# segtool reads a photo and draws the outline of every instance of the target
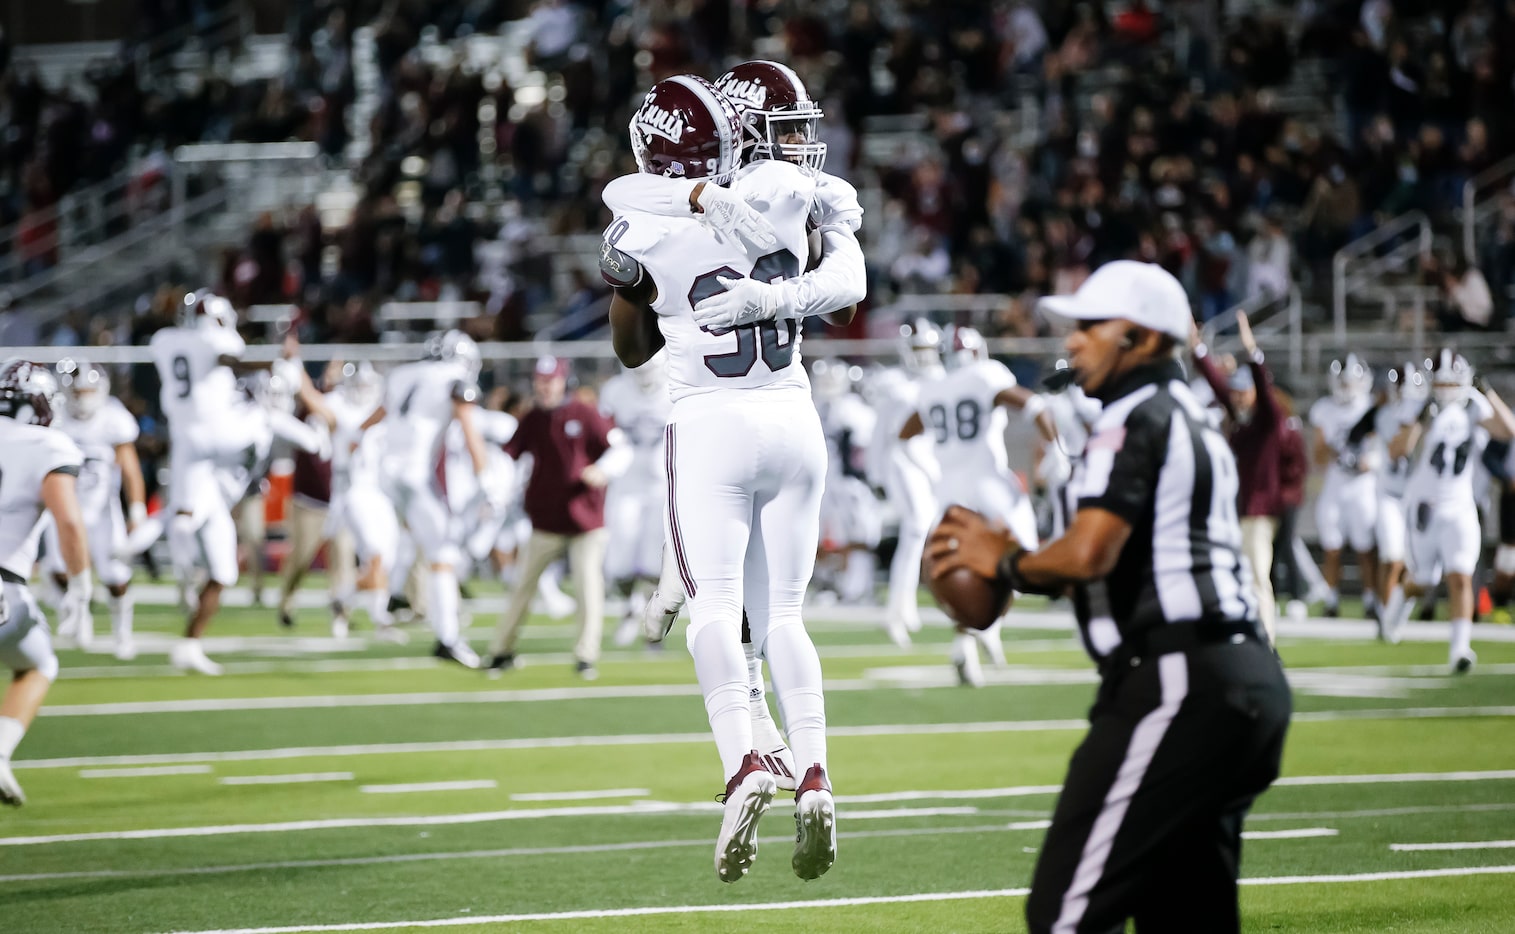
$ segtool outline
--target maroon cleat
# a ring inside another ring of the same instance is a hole
[[[771,805],[776,789],[775,777],[765,768],[761,754],[755,749],[745,756],[739,769],[728,782],[722,801],[725,807],[715,852],[715,866],[719,879],[729,883],[737,881],[745,875],[754,861],[757,849],[757,823]]]
[[[814,764],[807,771],[796,792],[796,843],[791,865],[799,878],[809,881],[824,875],[833,865],[836,855],[835,804],[828,778],[822,765]]]

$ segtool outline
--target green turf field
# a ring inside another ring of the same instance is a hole
[[[213,634],[236,642],[208,649],[229,671],[219,680],[170,673],[163,654],[177,617],[162,606],[139,610],[141,658],[123,664],[100,652],[63,651],[64,672],[16,761],[30,804],[0,815],[0,932],[303,931],[307,930],[718,931],[753,922],[824,932],[1021,931],[1022,896],[1063,769],[1094,689],[1092,668],[1055,614],[1018,611],[1006,638],[1011,664],[980,691],[955,687],[945,660],[946,630],[928,627],[910,652],[893,648],[872,625],[817,616],[813,629],[827,674],[833,780],[839,799],[839,862],[824,879],[804,884],[789,869],[792,824],[780,798],[766,822],[754,871],[737,885],[720,884],[711,865],[723,780],[681,636],[666,651],[610,650],[592,685],[572,676],[568,627],[544,624],[527,632],[527,667],[497,680],[421,658],[430,645],[421,633],[406,647],[326,638],[319,610],[305,610],[295,637],[277,631],[270,612],[228,608]],[[1281,647],[1298,693],[1283,782],[1260,801],[1248,826],[1243,907],[1249,932],[1515,932],[1515,643],[1507,626],[1481,633],[1479,665],[1469,677],[1448,677],[1444,641],[1385,646],[1367,640],[1364,626],[1344,622],[1286,638]]]

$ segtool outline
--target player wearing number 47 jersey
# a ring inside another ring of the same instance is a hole
[[[755,857],[758,821],[771,805],[777,784],[756,750],[748,700],[749,674],[742,646],[742,609],[748,610],[753,643],[768,661],[797,763],[806,770],[796,796],[797,841],[791,864],[802,879],[827,872],[835,857],[835,809],[826,772],[825,714],[819,658],[800,617],[801,602],[813,570],[825,467],[824,440],[798,350],[799,319],[853,305],[864,293],[861,257],[851,233],[821,231],[828,262],[812,277],[796,278],[810,253],[805,230],[816,187],[812,176],[785,160],[762,161],[737,173],[743,131],[734,108],[706,81],[689,75],[660,81],[648,94],[631,122],[632,148],[643,172],[680,178],[731,179],[729,191],[761,210],[776,235],[777,246],[766,252],[689,216],[623,213],[606,232],[603,269],[617,289],[610,312],[616,354],[626,366],[639,366],[666,344],[672,407],[665,443],[669,493],[668,532],[692,616],[687,638],[727,782],[714,866],[723,882],[742,878]]]
[[[1399,430],[1389,444],[1390,457],[1411,456],[1412,464],[1403,497],[1406,514],[1410,584],[1393,589],[1383,617],[1383,637],[1397,643],[1401,628],[1414,610],[1417,594],[1432,590],[1444,575],[1448,586],[1451,621],[1450,665],[1457,672],[1469,671],[1477,657],[1471,647],[1473,599],[1472,577],[1481,549],[1482,539],[1474,493],[1474,471],[1489,437],[1508,442],[1515,434],[1515,415],[1493,391],[1472,389],[1473,370],[1464,358],[1444,348],[1431,363],[1432,396],[1417,417]]]

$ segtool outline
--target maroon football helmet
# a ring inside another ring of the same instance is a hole
[[[693,75],[679,75],[660,81],[651,88],[632,118],[629,127],[632,149],[641,171],[676,178],[719,178],[730,174],[740,165],[742,134],[740,119],[731,102],[704,79]]]
[[[753,148],[747,160],[774,159],[793,162],[810,174],[818,173],[824,165],[827,147],[818,140],[818,125],[823,113],[819,105],[810,98],[804,84],[792,69],[774,61],[754,60],[736,65],[717,80],[714,86],[730,99],[742,118],[747,144]]]
[[[20,423],[49,426],[53,416],[52,397],[57,389],[57,383],[48,367],[19,359],[12,359],[0,365],[0,416],[12,418]]]

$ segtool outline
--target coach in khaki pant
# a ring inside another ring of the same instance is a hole
[[[1242,538],[1241,553],[1249,568],[1258,603],[1258,617],[1270,642],[1275,641],[1276,605],[1272,584],[1273,543],[1284,508],[1281,487],[1283,468],[1285,417],[1275,394],[1272,380],[1244,313],[1237,313],[1238,330],[1247,358],[1245,367],[1240,365],[1228,378],[1210,357],[1195,333],[1192,351],[1195,363],[1227,411],[1227,437],[1235,457],[1239,485],[1238,508]]]
[[[578,604],[579,630],[575,650],[577,672],[587,680],[596,677],[604,615],[604,562],[607,540],[604,517],[606,483],[629,467],[632,452],[611,423],[592,404],[566,396],[568,369],[566,360],[548,357],[539,359],[533,381],[534,407],[524,414],[505,451],[516,459],[530,453],[533,463],[523,502],[533,530],[524,550],[521,574],[491,646],[490,672],[494,675],[514,667],[516,643],[541,574],[555,561],[567,555]]]

